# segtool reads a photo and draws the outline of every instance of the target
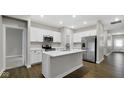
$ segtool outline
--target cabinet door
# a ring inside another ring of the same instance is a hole
[[[41,52],[41,50],[37,50],[36,57],[36,62],[41,62],[42,57]]]
[[[37,42],[42,42],[43,41],[43,37],[42,32],[41,30],[37,30]]]
[[[61,42],[61,35],[58,31],[56,37],[57,42]]]
[[[30,59],[32,65],[33,64],[36,62],[36,58],[35,51],[33,50],[29,53],[31,53],[30,55]]]
[[[81,42],[81,33],[75,33],[73,36],[74,43],[75,42]]]
[[[34,42],[37,41],[37,31],[33,28],[31,28],[30,36],[30,40]]]
[[[41,30],[37,28],[31,27],[31,41],[34,42],[42,42],[42,34]]]
[[[51,36],[54,36],[54,31],[47,30],[47,34]]]
[[[41,50],[33,50],[30,52],[31,54],[30,53],[31,57],[30,55],[31,64],[35,64],[41,62],[42,60],[42,54]]]
[[[54,30],[53,35],[53,42],[61,42],[61,36],[60,32],[55,32]]]

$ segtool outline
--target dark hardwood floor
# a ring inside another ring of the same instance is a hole
[[[124,78],[124,53],[113,53],[107,57],[105,57],[105,59],[102,63],[98,64],[88,62],[84,62],[84,67],[81,68],[64,77],[65,78]],[[26,67],[21,67],[9,70],[6,70],[4,74],[0,77],[13,78],[43,78],[43,75],[41,73],[41,64],[35,64],[37,65],[33,65],[32,68],[27,69]]]

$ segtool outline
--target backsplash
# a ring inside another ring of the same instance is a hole
[[[31,48],[41,48],[42,47],[42,43],[40,42],[31,42]],[[61,43],[53,43],[52,46],[54,48],[58,47],[56,48],[61,47]]]

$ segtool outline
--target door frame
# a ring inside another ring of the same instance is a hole
[[[22,55],[24,59],[23,62],[24,62],[24,66],[26,66],[26,45],[24,41],[25,38],[26,40],[26,29],[22,27],[18,27],[16,26],[3,24],[3,60],[4,58],[3,62],[4,66],[4,70],[6,70],[6,28],[10,28],[22,30],[23,31],[22,34],[22,40],[23,38],[22,43]]]

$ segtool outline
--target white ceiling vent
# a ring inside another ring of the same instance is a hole
[[[122,20],[117,20],[119,21],[114,21],[109,24],[115,24],[122,23]]]

